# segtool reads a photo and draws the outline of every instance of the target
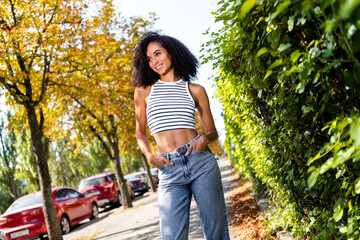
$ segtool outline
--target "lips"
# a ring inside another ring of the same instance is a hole
[[[162,64],[159,65],[154,68],[158,71],[161,69],[162,65]]]

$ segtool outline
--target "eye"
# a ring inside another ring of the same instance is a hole
[[[152,59],[153,58],[147,58],[147,60],[149,63]]]

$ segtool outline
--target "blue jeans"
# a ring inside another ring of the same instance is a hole
[[[159,170],[159,191],[158,195],[159,201],[159,209],[160,225],[162,240],[188,240],[190,207],[192,195],[194,196],[199,212],[202,229],[206,239],[213,240],[230,240],[229,236],[226,211],[220,171],[217,163],[212,153],[208,148],[203,152],[192,151],[190,155],[185,157],[186,152],[191,143],[201,136],[199,134],[196,138],[183,146],[170,153],[164,154],[158,153],[174,163],[172,166],[166,164]]]

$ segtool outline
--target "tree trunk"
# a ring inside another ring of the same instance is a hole
[[[115,142],[112,146],[114,153],[114,159],[112,159],[114,165],[115,173],[118,183],[120,187],[121,196],[122,200],[122,204],[124,209],[133,207],[129,192],[127,186],[126,181],[124,178],[124,177],[120,164],[120,153],[119,148],[117,142]]]
[[[148,183],[149,181],[151,189],[154,193],[155,192],[157,191],[157,187],[152,176],[150,169],[150,167],[144,154],[142,154],[142,161],[145,168],[145,170],[147,173]]]
[[[32,143],[33,150],[36,160],[37,165],[37,169],[39,176],[40,186],[42,197],[43,209],[49,240],[63,240],[62,234],[57,216],[54,205],[51,186],[51,177],[50,177],[48,165],[42,140],[43,138],[43,133],[42,124],[39,124],[36,114],[35,109],[32,105],[28,104],[24,106],[26,107],[28,120],[30,127]]]
[[[9,170],[9,178],[11,190],[13,194],[14,199],[15,201],[18,197],[16,185],[15,186],[14,174],[11,170],[10,168]]]

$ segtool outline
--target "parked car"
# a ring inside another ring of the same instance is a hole
[[[0,240],[7,240],[7,238],[5,234],[1,229],[0,231]]]
[[[143,194],[149,190],[149,186],[148,181],[146,175],[146,173],[142,172],[137,172],[129,174],[128,174],[123,177],[127,180],[127,182],[131,183],[133,188],[134,192],[142,195]]]
[[[98,174],[84,179],[80,182],[78,190],[82,193],[87,196],[93,196],[97,198],[98,206],[101,207],[105,207],[109,205],[116,207],[121,206],[121,199],[119,186],[114,173],[112,172],[106,172],[104,173]],[[135,195],[131,184],[128,184],[128,190],[132,199]]]
[[[158,173],[159,169],[157,168],[151,168],[150,171],[152,176],[156,183],[157,185],[159,182]]]
[[[0,218],[0,229],[2,229],[9,240],[12,239],[20,240],[25,239],[31,239],[39,237],[42,237],[47,234],[47,229],[44,216],[42,202],[42,196],[40,191],[35,193],[29,194],[15,200]],[[63,234],[66,234],[70,232],[71,227],[88,218],[93,219],[98,218],[98,209],[96,197],[87,197],[74,189],[69,187],[61,187],[57,188],[53,188],[52,192],[55,209],[58,217]]]

